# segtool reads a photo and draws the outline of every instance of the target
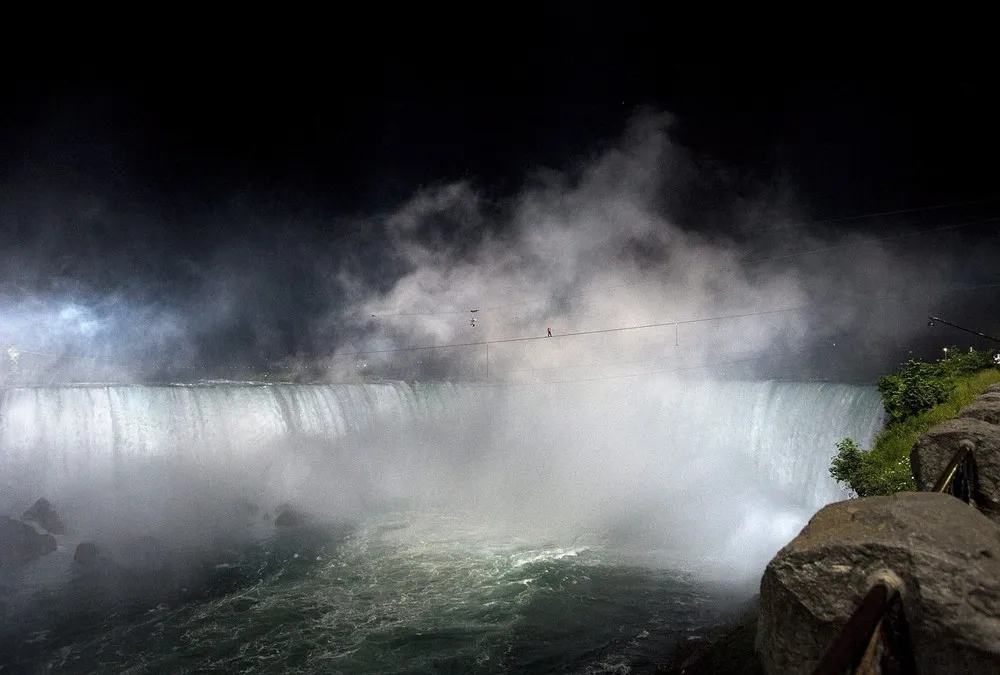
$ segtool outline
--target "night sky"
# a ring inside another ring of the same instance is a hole
[[[670,140],[717,180],[688,184],[663,202],[671,218],[708,237],[731,231],[732,204],[771,193],[801,219],[836,233],[891,234],[998,216],[997,162],[1000,146],[990,88],[972,71],[937,68],[804,69],[794,62],[752,63],[742,59],[711,65],[663,51],[642,15],[605,19],[579,11],[552,28],[486,37],[434,33],[386,48],[322,48],[291,54],[249,43],[170,58],[74,62],[13,75],[0,106],[0,243],[5,255],[1,290],[8,307],[29,298],[72,298],[98,306],[109,296],[135,307],[192,311],[213,302],[204,269],[230,269],[236,259],[262,273],[248,285],[266,310],[243,309],[236,320],[204,327],[186,354],[191,364],[271,363],[290,353],[318,353],[340,338],[336,331],[318,337],[309,320],[331,304],[319,288],[339,264],[369,265],[375,285],[390,286],[394,278],[380,258],[383,232],[369,218],[396,210],[417,192],[465,180],[497,214],[541,171],[571,172],[612,148],[639,110],[671,115]],[[996,248],[996,224],[986,224],[948,242],[978,248],[977,265],[961,283],[991,283],[989,257]],[[966,305],[954,317],[996,331],[998,320]],[[52,340],[8,330],[7,341],[50,346]],[[856,218],[852,216],[964,203],[895,217]],[[996,289],[971,301],[973,307],[995,306]],[[441,221],[437,236],[457,236],[455,223]],[[96,349],[70,340],[65,351]]]

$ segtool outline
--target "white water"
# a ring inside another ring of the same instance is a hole
[[[536,387],[488,387],[466,384],[123,386],[92,386],[7,389],[0,399],[0,508],[17,514],[39,495],[48,496],[77,530],[175,525],[190,530],[212,504],[242,495],[266,507],[285,500],[324,516],[348,517],[385,500],[453,506],[456,512],[530,539],[570,546],[582,535],[600,533],[618,546],[717,558],[726,570],[756,569],[822,505],[844,497],[827,472],[837,441],[847,435],[867,444],[880,423],[881,404],[873,388],[821,383],[721,382],[665,377]]]

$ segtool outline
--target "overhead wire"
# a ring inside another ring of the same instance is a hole
[[[551,337],[546,335],[528,336],[435,345],[412,346],[375,350],[362,350],[337,354],[332,358],[365,355],[392,353],[459,347],[483,346],[484,345],[543,340],[607,333],[684,325],[721,320],[791,312],[811,307],[808,305],[799,305],[799,306],[726,315],[625,326],[560,333]]]
[[[872,238],[788,254],[750,260],[733,267],[787,259],[817,253],[872,244],[895,239],[957,229],[973,225],[1000,221],[1000,217],[992,217],[960,223]],[[646,324],[560,333],[556,337],[568,337],[665,327],[798,311],[812,307],[816,303],[785,308],[720,316],[660,322]],[[332,355],[332,358],[392,353],[529,341],[549,338],[541,335],[436,345],[427,345],[374,350],[361,350]],[[838,218],[813,221],[804,224],[820,224],[937,210],[995,201],[995,198],[863,214]],[[467,314],[471,311],[487,311],[534,304],[551,300],[555,295],[543,298],[467,310],[446,310],[431,312],[375,313],[373,317],[393,317]],[[57,354],[27,349],[17,349],[18,353],[46,356],[53,358],[99,362],[125,367],[125,365],[103,357],[93,357]],[[559,297],[570,297],[661,282],[656,279],[586,290],[575,294],[564,294]],[[948,291],[957,292],[996,287],[1000,285],[991,283]]]
[[[527,336],[442,344],[400,347],[374,350],[360,350],[335,354],[331,358],[358,356],[463,347],[469,347],[570,337],[676,326],[794,312],[822,307],[828,304],[815,302],[788,307],[705,317],[657,322],[634,325],[559,333],[550,337],[546,335]],[[1000,287],[1000,282],[944,290],[949,293]],[[889,295],[870,295],[862,296],[875,300],[901,298],[901,294]]]

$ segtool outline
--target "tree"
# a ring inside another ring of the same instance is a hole
[[[855,492],[857,496],[862,497],[868,496],[869,492],[868,482],[865,477],[864,451],[852,438],[846,438],[837,443],[837,453],[831,462],[830,473],[833,478]]]

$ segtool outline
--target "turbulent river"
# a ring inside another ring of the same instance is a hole
[[[630,382],[519,388],[446,384],[95,386],[6,389],[0,396],[0,507],[16,518],[39,496],[47,496],[69,527],[54,553],[0,575],[0,672],[226,673],[641,672],[663,661],[676,641],[702,632],[751,594],[765,562],[822,504],[844,497],[827,473],[835,442],[846,435],[866,443],[879,425],[881,405],[873,388],[827,383],[725,382],[664,378]],[[79,542],[96,542],[103,558],[86,568],[72,560]],[[289,528],[273,525],[283,504],[303,517]]]

